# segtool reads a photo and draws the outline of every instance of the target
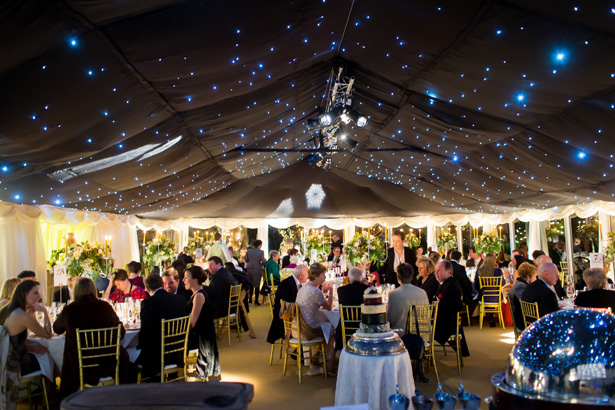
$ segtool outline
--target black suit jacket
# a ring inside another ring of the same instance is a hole
[[[431,303],[437,298],[438,292],[440,285],[435,276],[435,274],[432,274],[427,277],[427,279],[423,281],[421,277],[416,285],[424,290],[427,294],[429,302]]]
[[[536,279],[535,281],[527,285],[522,294],[521,300],[532,303],[538,302],[539,315],[542,317],[548,314],[559,310],[558,301],[557,297],[555,294],[544,281],[540,279]]]
[[[149,376],[155,375],[160,372],[161,344],[161,319],[168,320],[188,315],[186,300],[180,296],[171,294],[161,289],[155,292],[153,296],[145,299],[141,302],[141,328],[139,334],[139,346],[141,350],[137,363],[142,365],[144,373]],[[165,362],[169,364],[174,364],[183,365],[183,355],[175,353],[165,358]]]
[[[221,268],[211,277],[210,285],[205,288],[211,302],[216,311],[214,319],[228,315],[228,307],[230,291],[230,287],[237,284],[235,280],[229,271],[225,268]]]
[[[290,255],[285,255],[282,259],[282,265],[280,266],[284,267],[290,265]]]
[[[358,282],[354,282],[349,285],[341,286],[337,289],[339,304],[349,306],[357,306],[363,304],[363,296],[365,291],[368,287],[368,285]],[[337,328],[335,336],[335,350],[341,350],[344,346],[341,324],[341,318]]]
[[[615,311],[615,291],[603,289],[596,289],[583,292],[580,292],[575,300],[575,305],[582,307],[603,308],[610,307],[614,313]]]
[[[70,295],[69,290],[67,286],[62,286],[61,288],[54,291],[52,300],[53,302],[62,303],[66,303],[70,300]]]
[[[439,344],[445,344],[448,340],[450,336],[455,334],[456,330],[456,314],[463,309],[462,298],[462,289],[458,282],[451,276],[442,283],[438,292],[438,308],[435,333],[434,338]]]
[[[395,255],[394,247],[387,250],[387,259],[383,266],[380,267],[379,272],[381,278],[381,282],[390,283],[394,284],[399,287],[399,283],[397,281],[397,274],[394,269]],[[415,275],[418,271],[416,265],[417,260],[415,251],[408,247],[404,247],[404,257],[405,263],[412,265]]]
[[[466,268],[462,265],[453,260],[451,261],[453,268],[453,276],[457,281],[462,289],[463,297],[463,302],[468,306],[472,301],[472,283],[467,275]]]
[[[298,289],[294,276],[291,276],[281,281],[275,295],[275,301],[273,311],[273,317],[266,341],[272,344],[284,337],[285,334],[283,322],[279,317],[279,312],[281,305],[281,300],[288,302],[295,303]]]

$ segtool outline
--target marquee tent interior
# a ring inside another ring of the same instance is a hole
[[[98,240],[112,234],[116,260],[121,264],[137,256],[136,228],[173,228],[186,232],[188,226],[255,227],[264,232],[267,224],[283,227],[291,223],[352,229],[363,224],[407,221],[411,226],[428,227],[428,240],[434,241],[437,226],[446,223],[489,226],[518,220],[529,221],[529,248],[542,244],[541,223],[551,217],[599,215],[602,228],[610,230],[614,186],[615,34],[615,10],[610,2],[526,1],[385,1],[337,0],[251,3],[166,0],[136,1],[36,1],[0,4],[0,90],[0,219],[1,279],[14,275],[17,269],[42,265],[39,257],[59,245],[65,232],[73,232],[79,239]],[[331,170],[310,166],[317,131],[307,129],[307,121],[322,115],[332,71],[341,66],[354,81],[353,108],[369,118],[365,127],[348,124],[343,131],[358,144],[330,154]]]

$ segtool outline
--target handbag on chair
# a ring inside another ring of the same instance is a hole
[[[401,339],[409,353],[410,359],[417,362],[418,376],[415,378],[419,381],[426,383],[430,381],[424,376],[423,361],[425,354],[425,342],[423,338],[420,334],[420,330],[418,324],[418,317],[416,309],[412,309],[414,313],[414,318],[417,334],[411,333],[407,333],[401,337]]]

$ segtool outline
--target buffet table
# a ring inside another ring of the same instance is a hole
[[[344,348],[341,352],[338,371],[335,398],[335,405],[339,406],[364,403],[368,403],[370,410],[384,409],[389,408],[388,397],[396,393],[396,386],[399,385],[399,392],[409,397],[414,396],[415,389],[412,369],[409,354],[405,351],[401,354],[382,356],[361,356],[349,353]]]

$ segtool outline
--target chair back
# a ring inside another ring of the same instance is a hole
[[[531,303],[520,300],[520,304],[522,312],[524,319],[524,323],[525,329],[532,323],[540,318],[539,313],[538,307],[538,303],[536,302]]]
[[[278,286],[274,285],[273,273],[272,275],[272,272],[269,276],[269,284],[271,292],[271,294],[275,294],[276,291]]]
[[[435,326],[438,309],[438,304],[431,304],[429,305],[410,305],[409,308],[408,321],[407,325],[408,333],[416,333],[415,310],[417,315],[418,325],[418,329],[421,335],[426,342],[433,343],[433,339],[435,332]]]
[[[274,316],[275,318],[274,314],[275,296],[275,294],[271,293],[267,296],[267,297],[269,301],[270,312],[273,320]]]
[[[514,332],[515,340],[517,340],[519,336],[518,326],[516,323],[513,305],[513,301],[509,292],[506,296],[508,305],[512,320],[513,328]]]
[[[228,312],[228,316],[234,313],[238,315],[238,310],[241,293],[242,284],[237,285],[231,286],[229,297]]]
[[[566,261],[560,261],[560,271],[565,274],[567,274],[569,271],[568,262]]]
[[[299,309],[296,303],[288,303],[288,308],[287,315],[283,318],[286,340],[288,340],[296,334],[296,338],[300,341],[301,337],[300,326],[300,320],[298,319]],[[286,303],[283,300],[282,303]]]
[[[483,305],[485,302],[485,298],[497,298],[497,304],[501,304],[501,298],[502,276],[498,276],[496,277],[479,277],[480,287],[483,292],[482,301]],[[496,304],[495,301],[490,300],[487,304]]]
[[[340,315],[342,331],[342,336],[344,344],[348,341],[355,332],[360,328],[361,318],[361,305],[340,305]]]
[[[119,363],[121,336],[121,323],[118,326],[98,329],[76,329],[80,386],[80,390],[85,389],[84,373],[84,369],[98,367],[105,358],[115,358],[115,373],[114,378],[116,386],[119,382]]]
[[[165,361],[167,356],[180,352],[184,359],[184,368],[185,366],[185,361],[188,350],[187,349],[191,315],[189,315],[173,319],[161,320],[161,369],[160,373],[161,377],[161,382],[164,382],[165,368]],[[183,377],[177,377],[176,381],[186,378],[186,372],[184,371]]]

